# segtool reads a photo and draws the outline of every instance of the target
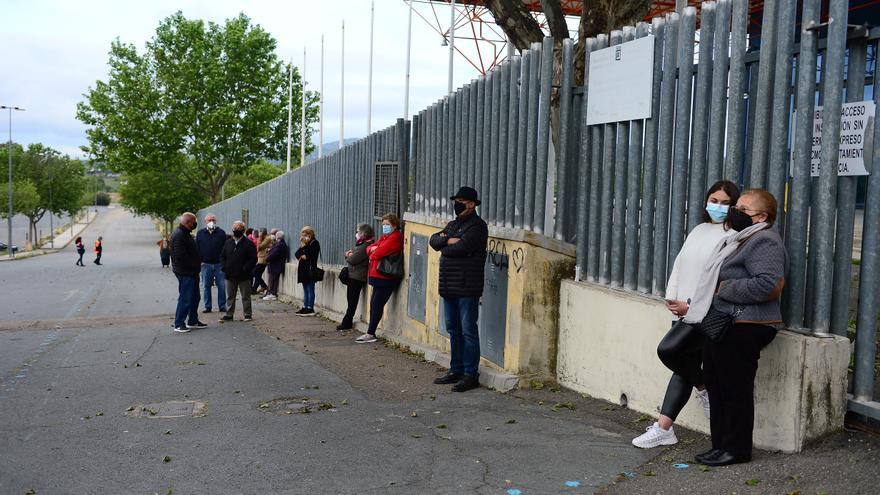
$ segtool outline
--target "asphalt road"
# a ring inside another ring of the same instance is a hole
[[[12,225],[12,234],[13,244],[19,247],[19,249],[24,249],[27,237],[29,225],[29,220],[24,215],[14,215]],[[48,235],[51,225],[50,218],[47,213],[37,224],[38,234]],[[8,223],[4,218],[0,223],[0,241],[6,243],[8,239]],[[54,221],[54,227],[57,228],[70,220],[66,214],[61,216],[55,216]],[[0,208],[5,208],[5,205],[0,205]]]
[[[409,494],[413,493],[488,494],[590,493],[619,474],[646,462],[653,454],[630,447],[630,431],[550,412],[543,405],[484,389],[458,395],[436,387],[404,400],[380,400],[321,365],[321,354],[310,355],[241,321],[221,325],[208,318],[209,328],[176,335],[169,329],[177,288],[171,272],[159,268],[153,225],[116,208],[101,215],[84,236],[104,235],[106,246],[105,266],[75,267],[73,250],[0,265],[0,282],[4,288],[0,328],[0,493],[172,493]],[[255,318],[270,318],[282,303],[256,304]],[[437,373],[432,364],[413,361],[412,367],[398,372]],[[301,319],[277,313],[294,329]]]

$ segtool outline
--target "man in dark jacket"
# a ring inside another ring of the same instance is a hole
[[[252,317],[251,292],[252,273],[257,261],[256,249],[253,243],[244,236],[245,226],[242,221],[235,221],[232,226],[233,235],[225,243],[220,258],[225,277],[227,299],[226,303],[227,311],[220,321],[233,321],[237,291],[241,292],[242,303],[244,315],[244,321],[250,321]]]
[[[179,294],[174,323],[174,331],[180,333],[186,333],[192,328],[200,328],[208,325],[199,321],[197,313],[199,302],[199,276],[201,264],[201,260],[196,243],[191,234],[197,225],[195,214],[186,211],[181,217],[180,224],[173,233],[170,244],[172,268],[179,282]]]
[[[443,300],[447,329],[450,335],[451,355],[450,369],[445,375],[435,380],[436,384],[454,384],[452,391],[462,392],[478,387],[480,352],[478,326],[479,302],[484,286],[484,268],[487,252],[488,229],[486,222],[477,215],[475,207],[480,205],[477,191],[469,187],[463,187],[452,197],[456,219],[449,223],[444,230],[433,235],[430,240],[430,246],[441,253],[439,276],[439,293]]]
[[[212,294],[211,289],[212,285],[216,285],[218,306],[221,313],[226,311],[225,277],[220,260],[220,256],[227,239],[227,234],[216,225],[216,216],[212,214],[205,215],[206,227],[198,231],[196,235],[196,242],[202,260],[201,271],[201,276],[204,287],[204,295],[205,313],[210,313],[212,309]]]

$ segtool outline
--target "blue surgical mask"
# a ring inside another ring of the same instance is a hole
[[[729,205],[725,205],[718,203],[707,203],[705,208],[713,222],[720,223],[724,221],[727,217],[729,209]]]
[[[382,225],[382,230],[383,234],[387,235],[391,233],[392,233],[393,229],[392,226],[388,225]]]

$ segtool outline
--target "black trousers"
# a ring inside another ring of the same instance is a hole
[[[397,280],[389,280],[370,278],[369,282],[373,289],[370,302],[370,310],[368,332],[371,335],[375,335],[379,324],[383,316],[385,306],[390,299],[394,292],[401,283]]]
[[[669,382],[660,412],[674,421],[689,400],[692,389],[696,386],[705,384],[702,368],[702,357],[705,337],[697,331],[694,327],[683,322],[674,322],[672,327],[659,344],[657,350],[658,356],[667,368],[674,372]]]
[[[712,411],[710,420],[712,443],[712,448],[723,450],[743,459],[751,459],[754,418],[754,384],[761,350],[775,338],[776,329],[762,324],[737,323],[727,333],[721,342],[706,341],[703,359],[706,382]]]
[[[267,265],[258,263],[255,266],[253,273],[252,292],[257,292],[259,288],[268,289],[268,286],[263,279],[263,274],[266,269]]]
[[[350,279],[347,286],[347,309],[341,324],[344,326],[352,326],[353,322],[353,318],[359,304],[361,292],[366,282]]]

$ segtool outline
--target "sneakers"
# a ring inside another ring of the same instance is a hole
[[[633,445],[640,448],[647,449],[659,446],[673,445],[679,442],[671,426],[669,430],[663,430],[656,421],[652,425],[646,428],[646,432],[632,440]]]
[[[185,326],[189,329],[198,328],[206,328],[208,325],[200,321],[198,321],[194,324],[188,324]]]
[[[228,315],[225,315],[219,319],[219,322],[222,323],[229,321],[233,321],[233,317]]]
[[[276,300],[277,298],[277,297],[271,294],[269,294],[261,298],[264,301],[269,301]]]
[[[252,321],[252,317],[250,316],[245,316],[243,319],[244,322],[248,322]]]
[[[377,342],[377,340],[376,336],[368,333],[362,335],[355,340],[356,343],[370,343]]]
[[[701,404],[703,409],[704,415],[706,419],[710,419],[710,404],[708,391],[704,389],[705,390],[699,391],[701,390],[696,390],[695,395],[699,400]]]
[[[293,314],[299,315],[303,315],[307,311],[306,308],[302,308],[298,310]]]
[[[206,314],[208,313],[211,313],[212,311],[212,309],[210,308],[206,308],[201,312]]]
[[[300,316],[306,317],[315,316],[316,313],[315,313],[314,309],[308,308],[304,308],[298,312],[296,313]]]
[[[191,330],[185,326],[180,326],[182,327],[174,327],[174,332],[179,333],[187,333]]]

